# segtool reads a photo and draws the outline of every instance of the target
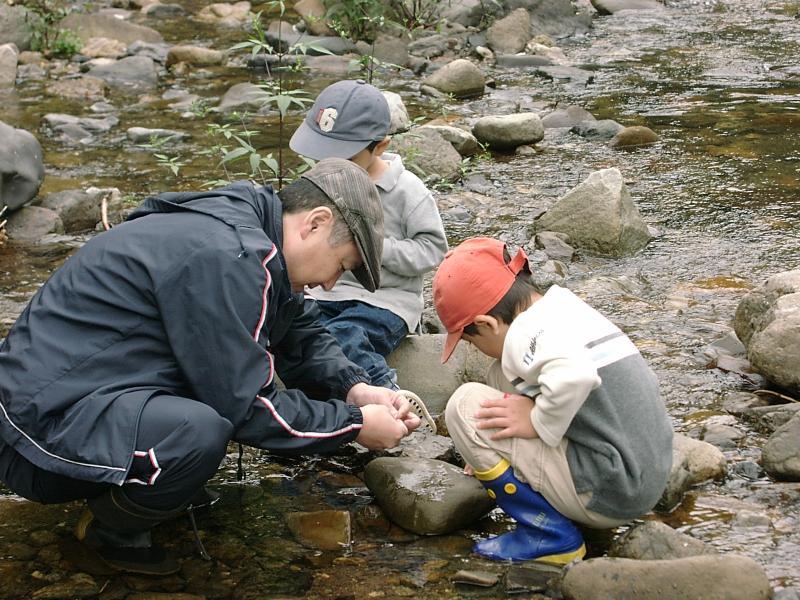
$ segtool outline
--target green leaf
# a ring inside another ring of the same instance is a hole
[[[249,153],[251,151],[246,148],[241,147],[233,150],[229,152],[223,157],[221,162],[224,164],[235,160]]]
[[[251,153],[249,158],[251,173],[256,174],[258,173],[259,163],[260,165],[261,158],[260,154],[256,153]]]

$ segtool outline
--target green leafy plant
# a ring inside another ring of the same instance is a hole
[[[71,30],[58,28],[58,24],[72,10],[56,0],[27,0],[22,4],[28,10],[28,22],[32,31],[31,46],[32,50],[41,52],[47,57],[69,57],[76,53],[82,48],[83,44],[79,37]]]

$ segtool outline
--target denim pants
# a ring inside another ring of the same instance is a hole
[[[404,320],[389,310],[372,306],[358,301],[318,301],[320,312],[319,320],[337,340],[347,357],[366,371],[373,385],[398,389],[397,384],[396,372],[387,365],[384,357],[391,353],[408,334],[408,328]]]

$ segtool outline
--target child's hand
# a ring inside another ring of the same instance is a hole
[[[514,437],[530,439],[538,437],[531,421],[531,412],[534,407],[534,401],[528,397],[514,394],[504,394],[501,398],[481,400],[481,408],[476,411],[474,417],[478,420],[477,429],[499,429],[489,437],[493,440],[497,440]]]

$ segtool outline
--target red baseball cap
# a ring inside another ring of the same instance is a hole
[[[462,336],[464,327],[472,323],[478,315],[487,314],[503,297],[511,287],[517,275],[527,263],[527,255],[520,249],[510,262],[506,263],[504,256],[506,243],[488,237],[476,237],[465,241],[447,253],[436,273],[432,283],[435,308],[448,333],[441,359],[442,364],[449,359]]]

